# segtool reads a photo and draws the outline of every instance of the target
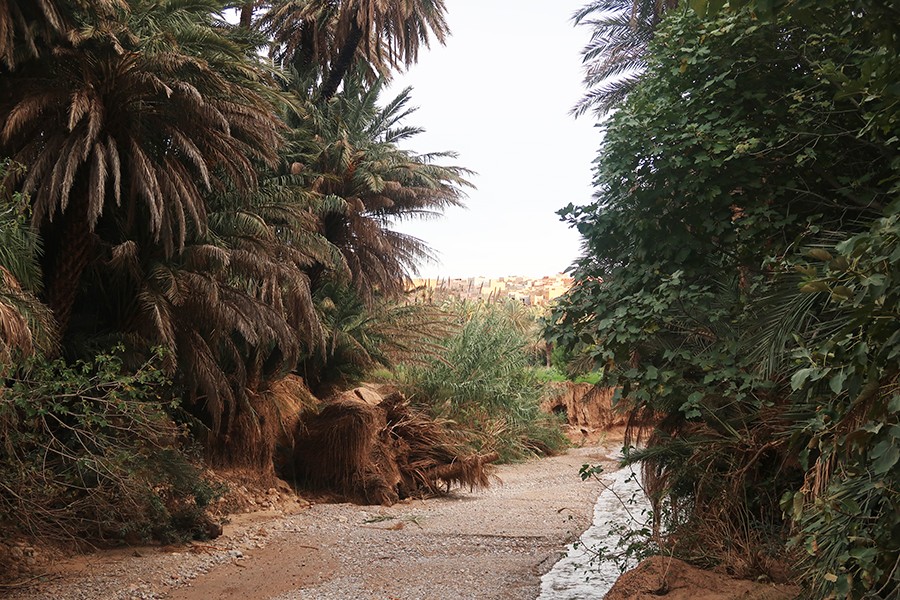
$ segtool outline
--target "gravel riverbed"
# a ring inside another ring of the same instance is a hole
[[[209,542],[173,547],[146,547],[93,553],[56,564],[39,583],[7,593],[9,600],[205,600],[209,599],[260,600],[353,600],[536,599],[540,593],[540,579],[563,554],[565,546],[589,526],[600,485],[595,481],[581,482],[578,472],[582,464],[612,463],[620,445],[573,449],[564,455],[499,467],[497,473],[502,483],[481,491],[456,490],[447,497],[398,503],[392,507],[322,504],[299,507],[290,514],[273,511],[235,516],[221,537]]]

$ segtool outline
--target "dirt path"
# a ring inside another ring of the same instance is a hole
[[[261,514],[243,515],[227,528],[224,536],[208,544],[164,549],[156,548],[100,553],[57,566],[49,582],[10,595],[13,600],[35,599],[248,600],[353,600],[534,599],[538,596],[540,576],[554,564],[564,546],[589,526],[600,484],[581,481],[577,472],[582,464],[610,461],[619,444],[606,447],[576,449],[562,456],[500,467],[498,474],[504,483],[482,492],[457,491],[447,498],[401,503],[391,507],[364,507],[346,504],[318,504],[291,515]]]

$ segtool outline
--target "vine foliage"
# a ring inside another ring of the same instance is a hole
[[[574,268],[577,283],[555,308],[545,333],[554,344],[592,358],[637,423],[651,416],[655,427],[631,432],[641,443],[626,459],[641,464],[659,516],[670,550],[697,563],[723,564],[737,574],[779,573],[785,554],[796,553],[802,580],[817,597],[890,597],[900,584],[900,468],[900,419],[898,297],[898,217],[897,88],[889,82],[900,66],[888,8],[873,3],[836,1],[738,8],[671,11],[652,39],[643,80],[608,122],[596,169],[594,203],[567,207],[559,214],[584,236],[585,252]]]

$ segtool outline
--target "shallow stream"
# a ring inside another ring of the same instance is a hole
[[[619,526],[636,524],[633,519],[644,521],[651,507],[639,484],[639,476],[629,468],[624,468],[601,477],[606,486],[600,494],[594,507],[593,524],[582,535],[579,541],[567,547],[567,555],[557,562],[551,570],[542,577],[540,594],[537,600],[598,600],[603,599],[621,573],[619,567],[610,560],[600,560],[596,558],[598,550],[615,551],[620,537],[614,530]],[[628,564],[627,569],[635,565]]]

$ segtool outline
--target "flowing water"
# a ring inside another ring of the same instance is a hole
[[[597,560],[597,552],[604,548],[610,551],[615,550],[620,537],[614,530],[619,526],[625,526],[642,524],[651,507],[640,486],[639,475],[627,467],[601,477],[606,486],[600,494],[594,508],[593,524],[581,537],[578,542],[567,547],[567,555],[557,562],[551,570],[542,577],[539,600],[600,600],[604,597],[621,573],[619,567],[610,560]],[[628,564],[627,569],[635,565]]]

